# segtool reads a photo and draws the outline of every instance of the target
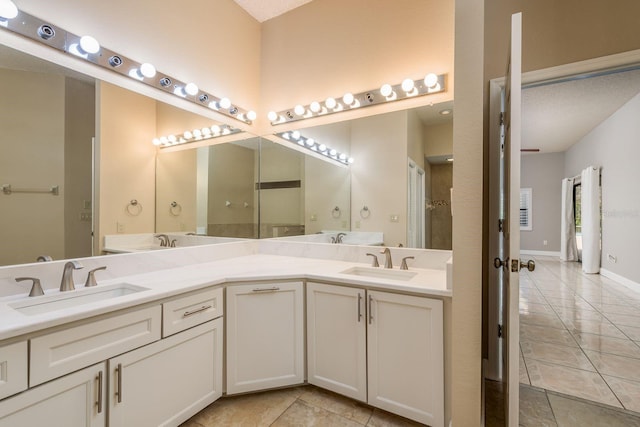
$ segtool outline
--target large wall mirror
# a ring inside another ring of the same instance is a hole
[[[379,244],[440,249],[451,249],[450,193],[452,172],[452,117],[452,102],[298,130],[303,134],[350,154],[356,161],[349,167],[310,152],[274,135],[237,134],[210,145],[169,150],[152,147],[151,138],[211,124],[210,119],[94,79],[0,45],[3,60],[0,66],[2,96],[0,178],[2,205],[1,235],[10,243],[0,253],[0,265],[34,262],[42,254],[57,259],[91,256],[103,235],[148,232],[187,232],[220,237],[264,238],[308,235],[325,232],[373,232],[382,234]],[[112,134],[121,145],[118,159],[95,156],[94,136]],[[144,213],[136,218],[126,214],[126,203],[137,196],[130,189],[143,183],[150,187],[151,200],[144,200]],[[104,192],[108,186],[109,198],[123,200],[98,209],[94,184]],[[124,159],[137,156],[147,160],[132,166]],[[141,178],[132,180],[130,171],[139,169]],[[128,170],[127,181],[120,182],[122,170]],[[126,108],[137,111],[133,116]]]

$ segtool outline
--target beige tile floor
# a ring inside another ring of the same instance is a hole
[[[520,381],[524,384],[635,412],[640,412],[640,293],[603,276],[583,274],[579,263],[564,263],[552,257],[535,257],[537,266],[533,273],[522,273],[520,283]]]
[[[253,427],[270,426],[277,427],[294,426],[298,427],[309,426],[336,426],[355,427],[359,426],[382,427],[401,427],[422,426],[422,424],[379,410],[345,397],[310,385],[237,396],[224,397],[213,403],[184,423],[181,427],[219,427],[234,426]]]

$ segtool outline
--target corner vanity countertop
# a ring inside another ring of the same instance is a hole
[[[398,280],[382,277],[373,277],[363,274],[385,272],[383,268],[372,269],[367,264],[342,261],[263,254],[254,254],[238,257],[161,270],[100,281],[98,287],[113,284],[124,283],[149,288],[142,291],[104,300],[39,314],[25,315],[10,307],[8,304],[31,299],[24,294],[0,298],[0,341],[90,317],[149,303],[215,285],[230,284],[236,282],[302,279],[338,283],[380,290],[411,293],[417,295],[437,297],[452,297],[452,290],[447,288],[447,270],[411,268],[407,271],[416,275]],[[354,268],[360,269],[353,275],[344,272]],[[46,295],[59,294],[57,290],[46,290]],[[395,267],[394,272],[403,273]],[[77,291],[82,292],[81,285]]]

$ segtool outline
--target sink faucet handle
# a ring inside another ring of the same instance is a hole
[[[379,263],[378,260],[377,255],[376,255],[372,253],[366,253],[367,256],[369,256],[373,257],[372,264],[371,266],[374,267],[379,267]]]
[[[32,287],[30,293],[29,292],[29,297],[38,296],[44,295],[43,289],[42,289],[40,280],[38,278],[28,277],[19,277],[14,279],[17,282],[29,280],[33,281],[32,282]]]
[[[106,266],[102,266],[91,270],[88,273],[87,278],[85,282],[85,287],[90,287],[97,286],[97,282],[95,278],[95,272],[98,271],[102,270],[106,270],[107,268]]]
[[[403,270],[408,270],[408,266],[406,260],[409,259],[415,259],[415,257],[413,256],[410,256],[402,258],[401,266],[400,269]]]

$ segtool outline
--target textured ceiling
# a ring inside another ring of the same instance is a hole
[[[542,152],[564,152],[614,113],[633,97],[640,92],[640,69],[626,72],[574,80],[524,89],[522,93],[522,148],[538,148]]]
[[[258,21],[263,22],[280,15],[305,4],[313,0],[233,0]]]

